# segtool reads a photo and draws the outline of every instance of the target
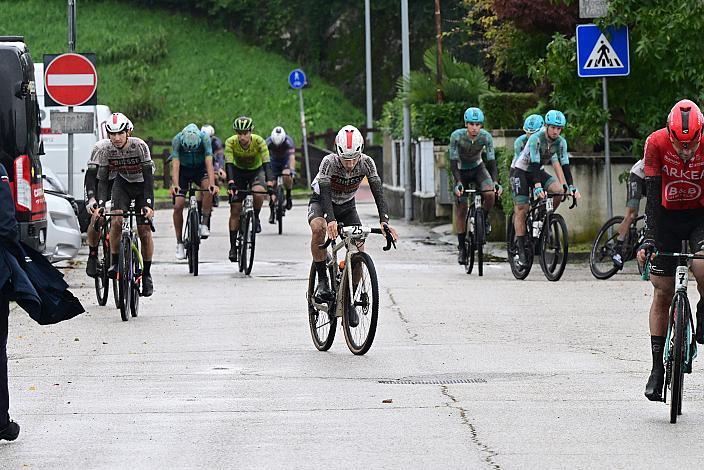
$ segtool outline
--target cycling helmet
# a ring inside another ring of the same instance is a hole
[[[531,114],[524,120],[523,130],[528,133],[534,133],[540,130],[544,124],[543,116],[536,114]]]
[[[359,157],[360,156],[364,146],[364,139],[360,131],[355,127],[351,125],[346,125],[340,129],[335,139],[335,145],[337,153],[342,159],[351,160]]]
[[[565,127],[566,123],[566,119],[564,115],[561,111],[555,110],[549,110],[545,116],[545,124],[557,127],[561,127],[561,128]]]
[[[278,126],[273,129],[270,137],[272,142],[275,146],[279,146],[284,142],[286,138],[286,133],[282,126]]]
[[[202,126],[200,130],[205,133],[208,137],[212,137],[215,133],[214,127],[211,125],[207,124],[203,126]]]
[[[240,116],[235,119],[233,123],[233,129],[236,131],[249,131],[253,130],[253,121],[251,117],[245,116]]]
[[[181,147],[185,150],[190,151],[194,151],[200,146],[201,142],[201,135],[199,130],[195,124],[188,124],[181,132],[180,141]]]
[[[129,119],[122,113],[113,113],[106,123],[106,129],[108,133],[115,133],[126,132],[130,123]]]
[[[132,122],[132,121],[127,118],[127,130],[128,132],[132,132],[134,130],[134,126]]]
[[[484,115],[480,108],[475,107],[467,108],[464,114],[464,123],[484,123]]]
[[[675,139],[681,143],[692,143],[700,141],[702,133],[702,114],[698,106],[692,101],[686,99],[678,101],[670,111],[667,122],[667,127],[670,138]]]

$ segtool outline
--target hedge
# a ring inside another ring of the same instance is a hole
[[[489,129],[499,128],[516,129],[520,129],[527,111],[537,106],[538,102],[538,95],[531,93],[518,93],[500,92],[498,93],[486,94],[479,96],[479,106],[484,113],[486,119],[485,123],[485,127]]]
[[[424,137],[433,139],[436,143],[445,145],[449,144],[450,135],[455,130],[463,127],[463,114],[467,106],[465,103],[449,102],[441,104],[421,104],[416,106],[417,110],[416,123],[417,129],[414,133]]]

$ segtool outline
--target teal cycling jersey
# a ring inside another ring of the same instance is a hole
[[[495,160],[495,155],[492,135],[488,131],[481,129],[479,134],[473,139],[469,136],[466,128],[456,129],[451,135],[450,140],[450,160],[458,161],[457,165],[459,169],[464,170],[473,169],[479,166],[482,162],[482,151],[486,150],[486,162]]]
[[[523,134],[516,139],[514,143],[514,155],[512,161],[512,166],[516,162],[524,148],[530,136],[529,134]]]
[[[172,139],[172,150],[171,155],[172,159],[179,160],[180,166],[192,168],[196,168],[205,167],[205,161],[207,157],[213,157],[211,139],[203,132],[198,129],[201,139],[201,144],[194,150],[187,150],[181,146],[181,131]]]
[[[547,130],[544,129],[532,135],[531,135],[518,158],[514,160],[512,166],[528,172],[529,165],[537,163],[542,165],[554,162],[559,162],[562,166],[570,164],[567,151],[567,142],[562,136],[558,136],[555,140],[550,140],[547,136]]]

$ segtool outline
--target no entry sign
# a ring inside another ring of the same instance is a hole
[[[44,55],[44,61],[45,69],[44,74],[45,106],[69,106],[92,105],[97,104],[97,72],[94,64],[95,60],[95,54],[66,53],[59,55]]]

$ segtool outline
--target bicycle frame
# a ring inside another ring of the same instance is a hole
[[[353,254],[359,252],[358,244],[363,243],[371,232],[372,234],[372,228],[363,226],[352,226],[341,229],[342,240],[334,244],[332,248],[332,255],[328,267],[334,265],[333,270],[336,277],[335,283],[336,287],[336,294],[340,292],[345,292],[345,289],[349,289],[348,293],[351,299],[353,295],[351,288],[353,284],[351,263],[350,261]],[[344,295],[336,295],[335,314],[338,317],[342,317],[344,310]],[[343,262],[343,269],[341,273],[339,271],[339,265],[337,261],[337,252],[345,248],[345,254]],[[336,279],[339,278],[339,286]],[[352,299],[353,302],[359,299]]]

